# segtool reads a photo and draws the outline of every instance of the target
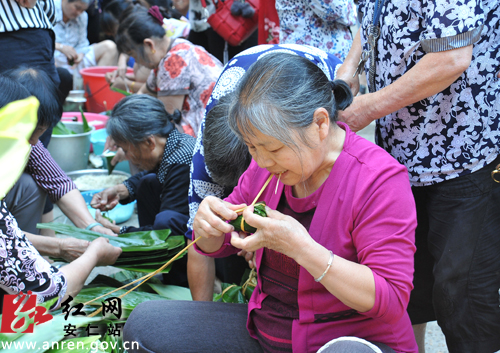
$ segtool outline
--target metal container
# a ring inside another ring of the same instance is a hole
[[[108,175],[108,171],[105,169],[85,169],[83,170],[79,170],[68,172],[67,174],[72,180],[76,180],[79,177],[88,175],[99,176],[104,176]],[[112,175],[122,175],[128,177],[132,176],[128,173],[121,171],[114,170],[111,174]],[[89,189],[78,189],[81,191],[85,191],[94,190],[98,188],[93,187],[95,188]]]
[[[88,166],[88,159],[90,151],[90,136],[95,129],[93,126],[91,131],[83,133],[83,124],[79,122],[63,122],[64,125],[77,134],[67,135],[52,135],[48,149],[55,161],[56,161],[63,171],[68,172],[76,170],[86,169]]]
[[[71,112],[76,111],[77,113],[80,109],[80,106],[83,110],[84,104],[85,104],[87,100],[85,96],[85,91],[83,90],[71,90],[63,105],[63,111],[67,112]]]

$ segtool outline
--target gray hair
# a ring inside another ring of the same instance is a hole
[[[121,100],[113,109],[110,117],[107,123],[106,129],[109,136],[118,142],[130,143],[135,146],[142,142],[152,135],[167,137],[174,128],[171,115],[167,113],[162,102],[156,98],[146,95],[131,95]]]
[[[229,121],[232,130],[242,139],[246,136],[252,136],[252,128],[256,129],[262,133],[277,139],[300,154],[296,142],[297,137],[307,146],[312,148],[305,135],[306,128],[312,124],[314,112],[321,107],[326,109],[332,122],[336,121],[337,111],[345,109],[352,101],[352,94],[348,85],[343,81],[338,80],[330,82],[322,70],[309,60],[301,56],[285,53],[274,53],[265,56],[254,63],[242,78],[237,89],[235,98],[230,106]]]
[[[227,188],[234,188],[237,184],[240,177],[250,164],[252,158],[247,147],[230,128],[228,121],[228,116],[229,106],[233,97],[232,92],[219,100],[218,104],[207,113],[205,121],[205,127],[203,135],[203,139],[205,162],[213,180],[218,184]]]

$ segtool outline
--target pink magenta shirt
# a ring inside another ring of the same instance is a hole
[[[344,304],[329,292],[300,266],[298,294],[299,318],[293,322],[292,333],[293,352],[315,352],[328,341],[341,336],[354,336],[386,344],[398,352],[418,352],[410,321],[406,310],[412,288],[414,253],[414,233],[416,226],[416,211],[406,168],[379,147],[355,134],[343,123],[337,123],[346,133],[343,149],[326,180],[308,232],[314,240],[342,258],[368,266],[374,274],[376,295],[373,309],[360,314]],[[235,204],[251,203],[269,176],[269,172],[253,162],[241,177],[237,186],[225,201]],[[275,210],[285,187],[281,182],[275,194],[277,178],[274,177],[259,199],[265,201],[270,208]],[[262,292],[261,280],[258,276],[258,282],[248,306],[249,313],[260,306],[267,293]],[[224,243],[219,251],[207,255],[213,257],[225,257],[240,250],[230,245],[230,234],[226,234]],[[263,249],[256,251],[257,273],[261,263]],[[247,324],[250,334],[255,337],[253,322],[249,319]]]

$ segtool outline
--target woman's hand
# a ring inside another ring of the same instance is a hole
[[[96,266],[102,266],[113,265],[123,250],[110,244],[108,239],[101,237],[92,241],[88,247],[87,252],[88,252],[96,257]]]
[[[239,234],[236,232],[232,232],[231,244],[236,247],[244,250],[248,252],[253,252],[264,247],[271,249],[295,259],[297,258],[300,252],[309,242],[313,241],[306,229],[296,220],[279,212],[266,207],[267,217],[262,217],[253,213],[254,207],[250,206],[245,209],[243,215],[246,223],[258,229],[252,236],[242,232]]]
[[[95,220],[103,225],[103,227],[99,227],[106,231],[105,232],[103,231],[100,233],[116,236],[119,234],[120,228],[121,227],[117,226],[115,221],[111,222],[106,218],[102,216],[100,210],[97,209],[95,215]],[[98,228],[98,226],[94,227]]]
[[[96,215],[95,220],[100,223],[104,226],[95,226],[92,230],[92,231],[112,236],[117,236],[119,232],[120,227],[116,226],[113,225],[115,224],[108,221],[108,220],[101,216],[100,210],[96,210]],[[104,220],[106,224],[103,224],[103,220]]]
[[[102,211],[106,211],[114,208],[118,204],[119,200],[119,195],[118,190],[114,187],[110,187],[94,195],[92,199],[90,204],[92,208],[98,209]]]
[[[338,120],[346,123],[350,128],[353,132],[357,132],[362,129],[369,125],[374,119],[371,117],[373,116],[371,107],[371,103],[369,103],[372,99],[373,94],[366,94],[355,97],[352,103],[343,111],[338,111]]]
[[[87,249],[90,243],[89,241],[69,237],[67,238],[59,238],[59,252],[58,256],[65,260],[65,261],[70,262],[80,257]]]
[[[255,254],[254,252],[250,252],[245,250],[242,250],[238,252],[237,255],[240,256],[244,257],[248,264],[251,269],[255,268]]]
[[[238,215],[235,211],[246,206],[246,204],[234,205],[212,196],[207,196],[201,203],[195,216],[193,223],[193,229],[197,237],[201,236],[207,238],[219,237],[234,230],[234,227],[227,223],[225,220],[232,220],[236,219]]]
[[[76,51],[72,46],[66,45],[61,45],[59,51],[65,55],[68,61],[68,62],[73,61],[73,62],[77,62],[78,57],[78,53]]]

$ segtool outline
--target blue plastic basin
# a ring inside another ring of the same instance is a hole
[[[133,213],[136,201],[131,202],[131,203],[124,205],[119,204],[112,209],[106,212],[106,216],[116,221],[117,224],[123,223],[130,219]],[[93,195],[103,190],[104,189],[98,190],[93,190],[81,192],[82,195],[87,205],[87,207],[93,218],[95,218],[95,209],[90,206],[90,203],[92,199]]]

